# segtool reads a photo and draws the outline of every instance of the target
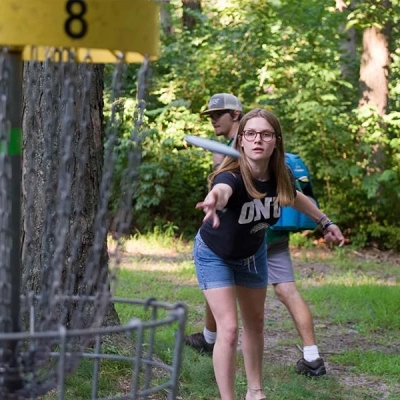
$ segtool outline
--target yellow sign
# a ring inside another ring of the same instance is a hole
[[[17,0],[0,0],[0,46],[8,46],[13,48],[24,49],[23,54],[24,59],[33,59],[42,60],[49,51],[49,47],[64,48],[73,48],[79,61],[107,62],[114,61],[123,54],[127,62],[140,62],[145,54],[154,60],[158,54],[159,28],[159,8],[153,0],[29,0],[25,1]]]

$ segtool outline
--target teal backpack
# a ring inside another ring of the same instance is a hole
[[[291,231],[293,232],[305,230],[312,230],[316,228],[317,224],[304,214],[290,207],[282,207],[281,211],[281,215],[277,223],[269,228],[272,230],[277,231]],[[297,190],[301,191],[303,194],[307,196],[318,206],[318,204],[313,193],[312,183],[309,171],[307,167],[299,155],[289,153],[285,153],[285,160],[292,172],[295,178]]]

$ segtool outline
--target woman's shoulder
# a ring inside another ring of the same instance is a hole
[[[232,170],[234,171],[221,171],[221,172],[216,174],[216,178],[218,177],[236,179],[242,179],[242,175],[241,175],[240,171]]]
[[[239,185],[243,183],[242,175],[237,171],[222,171],[216,175],[214,179],[214,184],[219,183],[226,183],[232,185],[230,186],[235,186],[239,184]]]

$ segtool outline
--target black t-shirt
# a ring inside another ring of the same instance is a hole
[[[262,199],[253,199],[247,192],[241,174],[237,173],[223,172],[215,177],[213,185],[220,183],[228,184],[232,188],[233,192],[224,210],[218,210],[217,213],[220,219],[220,226],[216,229],[212,227],[212,221],[205,221],[200,228],[200,234],[204,242],[211,250],[224,259],[240,259],[252,256],[265,241],[265,229],[275,224],[279,219],[281,210],[279,205],[276,201],[277,191],[277,187],[275,177],[265,182],[254,180],[257,190],[262,193],[266,193],[266,197]]]

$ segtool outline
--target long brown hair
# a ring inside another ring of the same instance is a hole
[[[284,146],[281,128],[279,121],[275,115],[270,111],[262,108],[255,108],[244,115],[239,124],[238,131],[232,146],[241,153],[241,158],[225,157],[219,168],[208,176],[208,180],[210,188],[216,176],[222,172],[241,173],[247,191],[251,197],[260,199],[264,197],[266,193],[260,193],[256,188],[254,184],[251,169],[241,144],[243,131],[247,122],[253,118],[259,117],[263,118],[269,122],[274,130],[276,138],[276,146],[270,158],[268,168],[271,177],[275,176],[277,184],[277,201],[283,206],[293,205],[294,199],[293,187],[289,175],[285,161],[285,155]]]

